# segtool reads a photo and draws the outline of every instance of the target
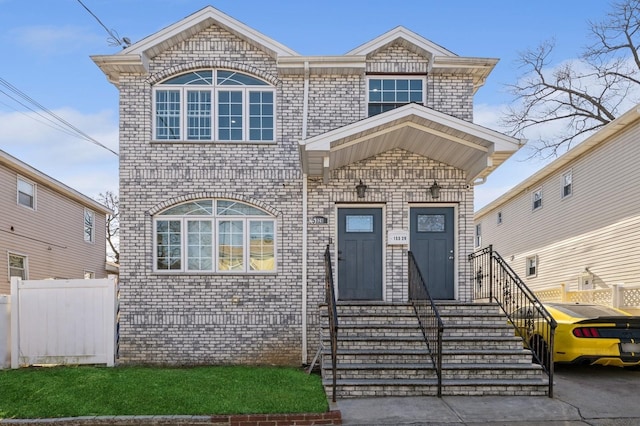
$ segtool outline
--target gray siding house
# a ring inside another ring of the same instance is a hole
[[[16,276],[29,280],[50,279],[104,278],[108,275],[106,261],[106,217],[111,211],[101,204],[48,176],[5,152],[0,150],[0,196],[2,200],[0,207],[0,251],[4,257],[0,264],[0,294],[9,294],[11,277]]]
[[[640,285],[640,198],[637,190],[640,180],[635,170],[637,159],[640,155],[640,111],[637,105],[503,195],[476,212],[474,220],[476,227],[476,244],[483,247],[492,245],[533,290],[540,291],[565,285],[567,291],[610,288],[614,285],[635,286]],[[637,298],[623,302],[628,306],[640,305]]]
[[[473,124],[473,97],[496,64],[496,59],[461,57],[400,26],[340,56],[303,56],[209,6],[115,54],[91,57],[120,92],[121,313],[119,361],[179,364],[238,363],[309,364],[320,346],[325,297],[324,251],[329,247],[339,305],[406,307],[408,296],[408,250],[412,251],[436,299],[462,305],[473,302],[473,284],[467,255],[473,251],[473,186],[520,148],[520,141]]]

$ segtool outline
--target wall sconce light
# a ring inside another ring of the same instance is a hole
[[[357,184],[356,187],[357,197],[359,198],[364,198],[366,193],[367,185],[363,184],[362,180],[360,178],[358,186]]]
[[[434,180],[433,184],[430,186],[429,190],[432,198],[435,199],[439,199],[441,186]]]

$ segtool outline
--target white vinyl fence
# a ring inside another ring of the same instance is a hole
[[[16,368],[26,365],[53,364],[104,364],[113,367],[115,360],[116,320],[116,284],[113,278],[104,279],[50,280],[30,281],[12,277],[11,296],[11,367]]]
[[[568,290],[566,284],[562,283],[557,287],[541,290],[534,290],[534,292],[541,302],[568,302],[591,303],[610,306],[626,311],[635,315],[640,315],[640,286],[636,285],[632,286],[627,286],[623,284],[614,284],[607,288],[587,290]]]

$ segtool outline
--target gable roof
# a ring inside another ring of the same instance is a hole
[[[483,85],[487,77],[498,61],[497,59],[461,57],[413,32],[401,26],[395,28],[343,55],[335,56],[304,56],[229,16],[211,6],[208,6],[191,15],[137,42],[115,54],[90,56],[106,75],[109,81],[117,85],[120,73],[144,74],[148,72],[148,63],[152,58],[213,25],[223,28],[277,60],[279,72],[283,74],[299,74],[308,71],[326,74],[364,72],[367,57],[392,44],[397,43],[409,50],[428,59],[430,72],[435,73],[453,73],[470,75],[474,83],[474,93]]]
[[[402,46],[415,53],[431,58],[435,56],[458,56],[446,49],[409,30],[402,26],[399,26],[354,49],[346,53],[346,55],[369,55],[374,54],[378,51],[383,49],[395,42],[399,42]]]
[[[546,178],[552,174],[565,167],[575,159],[586,154],[611,138],[631,125],[638,122],[640,118],[640,103],[619,117],[609,123],[580,143],[532,175],[515,186],[504,194],[482,208],[475,213],[474,218],[477,219],[481,217],[515,197],[528,188],[538,186]]]
[[[412,103],[359,121],[307,139],[299,142],[302,160],[303,171],[312,176],[322,176],[328,181],[330,171],[396,148],[400,148],[464,170],[470,183],[477,179],[482,179],[519,149],[522,145],[521,141],[467,121]]]
[[[274,58],[282,56],[300,56],[295,51],[272,39],[233,18],[210,6],[206,7],[167,27],[137,42],[117,53],[112,55],[96,55],[91,57],[94,61],[103,71],[111,82],[117,83],[119,73],[145,73],[148,69],[149,60],[192,36],[213,25],[217,25],[256,47]]]
[[[89,197],[84,195],[77,191],[45,174],[29,165],[14,157],[0,149],[0,164],[31,180],[36,183],[47,187],[58,193],[83,205],[103,214],[114,214],[111,210],[105,206]]]

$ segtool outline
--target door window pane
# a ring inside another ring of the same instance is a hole
[[[419,214],[417,217],[417,232],[445,232],[445,214]]]
[[[374,224],[373,219],[373,215],[346,215],[346,232],[373,232],[373,228]]]

